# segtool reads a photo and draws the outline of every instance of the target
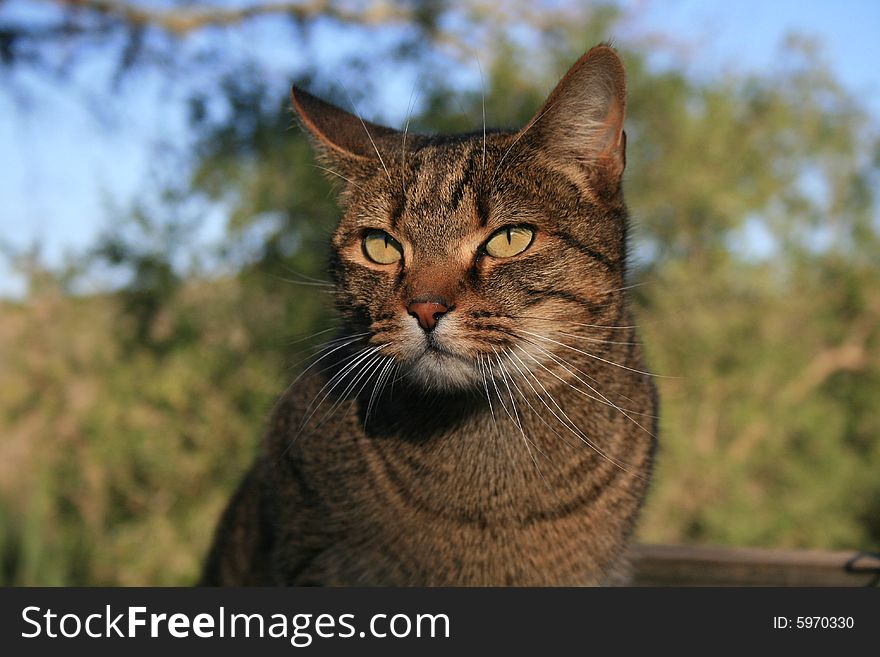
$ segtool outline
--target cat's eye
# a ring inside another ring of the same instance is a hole
[[[367,232],[363,240],[363,250],[368,259],[379,264],[393,264],[399,261],[402,257],[403,250],[399,242],[386,232],[378,229],[374,229]]]
[[[525,251],[532,243],[534,236],[534,231],[528,227],[520,226],[509,226],[496,231],[485,244],[484,249],[491,256],[495,258],[508,258],[519,254]]]

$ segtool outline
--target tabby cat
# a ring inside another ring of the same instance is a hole
[[[610,46],[591,48],[564,76],[540,110],[523,129],[450,136],[413,135],[372,124],[294,87],[292,103],[327,170],[345,181],[339,197],[343,215],[333,237],[330,268],[343,330],[279,399],[260,454],[223,515],[201,581],[210,585],[605,585],[627,581],[626,548],[651,475],[658,399],[645,368],[625,297],[627,215],[620,184],[625,164],[625,80],[622,62]]]

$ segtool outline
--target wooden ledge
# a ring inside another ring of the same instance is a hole
[[[827,586],[880,586],[880,552],[798,550],[686,545],[635,545],[631,551],[634,574],[633,586],[796,586],[818,587]]]

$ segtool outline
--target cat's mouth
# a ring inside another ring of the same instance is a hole
[[[409,373],[418,381],[430,388],[436,387],[449,389],[470,387],[480,381],[478,372],[472,360],[465,355],[449,350],[433,340],[427,342],[421,353],[410,361]]]
[[[446,347],[444,347],[440,340],[436,337],[434,333],[430,333],[425,336],[425,352],[429,352],[432,351],[452,355],[456,355]]]
[[[471,360],[460,354],[449,350],[440,345],[436,341],[430,340],[426,346],[420,358],[431,357],[441,359],[453,359],[470,364]]]

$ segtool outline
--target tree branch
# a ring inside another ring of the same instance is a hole
[[[366,25],[371,25],[414,21],[414,11],[393,3],[377,2],[368,5],[360,10],[346,8],[328,0],[313,0],[309,2],[265,2],[237,8],[205,7],[178,8],[163,10],[150,9],[131,2],[120,0],[44,0],[78,9],[90,11],[120,20],[132,26],[141,27],[154,27],[178,36],[184,36],[191,32],[207,27],[217,27],[234,25],[262,15],[286,15],[299,20],[307,20],[323,16],[333,18],[342,22]]]
[[[809,396],[833,375],[842,371],[858,371],[867,367],[871,361],[867,346],[871,333],[877,328],[878,322],[876,315],[868,314],[852,326],[845,340],[841,344],[819,351],[802,371],[783,386],[776,396],[776,403],[781,406],[796,406],[803,403]],[[728,455],[739,461],[743,461],[766,435],[771,427],[766,415],[754,420],[729,446]]]

